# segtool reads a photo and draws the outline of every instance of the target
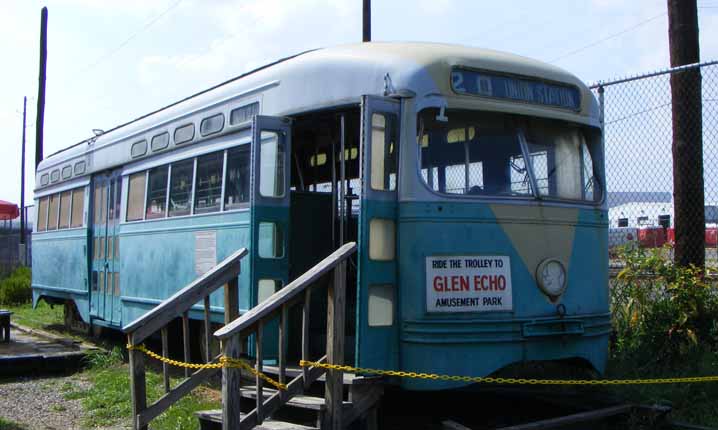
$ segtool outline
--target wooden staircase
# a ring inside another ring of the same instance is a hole
[[[352,242],[344,245],[295,280],[243,315],[238,315],[238,278],[241,260],[247,252],[241,249],[152,310],[124,328],[130,345],[138,345],[159,329],[162,335],[163,356],[167,356],[167,324],[177,317],[182,317],[185,352],[185,361],[189,361],[189,312],[199,301],[204,300],[205,328],[205,350],[209,352],[209,295],[224,284],[225,325],[213,334],[220,340],[223,356],[229,359],[242,359],[242,349],[251,339],[254,343],[254,369],[259,373],[251,375],[237,367],[222,367],[222,409],[196,413],[203,429],[342,429],[358,421],[366,429],[376,428],[376,409],[383,394],[382,378],[357,376],[319,367],[292,367],[287,364],[287,344],[289,312],[292,307],[301,307],[301,360],[343,365],[345,333],[345,262],[356,250],[356,244]],[[167,365],[163,365],[166,395],[150,406],[146,405],[144,357],[142,351],[130,349],[130,371],[133,408],[133,430],[146,429],[150,421],[219,370],[215,369],[201,369],[192,374],[185,372],[186,379],[170,389]],[[318,281],[330,273],[334,276],[327,289],[326,355],[319,358],[309,356],[311,294]],[[277,365],[264,367],[263,334],[265,325],[275,318],[279,321]],[[261,372],[286,385],[286,390],[266,389]],[[219,357],[212,359],[207,355],[206,362],[217,362]]]

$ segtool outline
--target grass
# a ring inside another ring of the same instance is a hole
[[[45,329],[52,326],[62,325],[64,321],[63,306],[56,306],[52,307],[41,300],[36,309],[32,309],[32,305],[28,303],[20,305],[3,306],[3,308],[13,312],[12,321],[27,327],[39,329]]]
[[[27,430],[27,427],[25,427],[19,424],[1,417],[0,418],[0,430]]]
[[[672,407],[671,419],[696,425],[718,427],[718,383],[714,382],[705,383],[642,385],[616,387],[612,388],[613,392],[635,403],[668,405]],[[636,369],[635,363],[628,360],[613,359],[608,362],[607,378],[647,378],[701,376],[713,376],[718,375],[718,355],[711,352],[706,352],[700,355],[687,357],[685,363],[669,368]]]
[[[67,382],[58,387],[66,400],[80,399],[85,413],[82,424],[84,429],[109,426],[123,422],[129,423],[131,415],[131,403],[128,365],[123,363],[122,351],[120,347],[109,348],[110,352],[100,351],[90,353],[87,357],[87,365],[84,371],[76,376],[89,382],[89,387],[84,389],[75,384]],[[221,408],[221,402],[215,392],[207,388],[198,388],[175,404],[161,415],[152,421],[152,430],[187,430],[199,428],[199,423],[194,415],[195,411]],[[35,310],[30,303],[2,307],[13,312],[12,321],[31,328],[59,331],[64,335],[77,336],[63,330],[64,318],[63,307],[58,305],[51,307],[44,302],[40,302]],[[161,374],[147,369],[147,387],[148,403],[154,402],[164,394]],[[28,430],[18,424],[0,418],[0,430]],[[172,387],[181,380],[172,378]],[[110,343],[106,341],[99,341],[106,348]]]
[[[94,353],[88,357],[89,368],[83,374],[92,385],[86,390],[76,390],[75,387],[66,385],[60,388],[63,392],[66,399],[81,399],[83,407],[87,413],[83,421],[83,425],[91,428],[110,425],[127,420],[131,415],[131,403],[128,368],[123,362],[120,349],[116,348],[109,353]],[[194,415],[195,411],[220,408],[221,403],[211,390],[199,388],[179,401],[152,422],[152,428],[159,430],[183,430],[196,429],[200,426]],[[148,370],[146,377],[148,403],[154,402],[164,394],[163,390],[162,375]],[[172,385],[178,383],[180,379],[172,378]]]

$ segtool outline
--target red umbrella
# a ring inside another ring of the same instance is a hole
[[[0,200],[0,220],[11,220],[17,218],[19,215],[19,210],[16,204]]]

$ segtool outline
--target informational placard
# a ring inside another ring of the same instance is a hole
[[[198,275],[202,275],[211,269],[217,264],[216,247],[216,231],[198,231],[194,233],[195,237],[195,273]]]
[[[513,310],[510,260],[508,256],[464,255],[460,256],[426,256],[426,288],[427,312],[470,312],[509,311]]]

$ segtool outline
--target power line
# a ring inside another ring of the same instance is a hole
[[[104,55],[100,57],[94,62],[89,64],[76,72],[76,74],[81,74],[95,67],[112,56],[120,50],[141,33],[146,31],[162,18],[164,16],[177,7],[183,0],[178,0],[161,13],[147,22],[145,24],[141,29],[133,33],[116,47]]]
[[[573,55],[600,44],[604,42],[622,35],[634,30],[651,22],[666,15],[666,11],[631,26],[621,31],[610,35],[574,50],[560,56],[548,62],[554,63],[560,60]]]

